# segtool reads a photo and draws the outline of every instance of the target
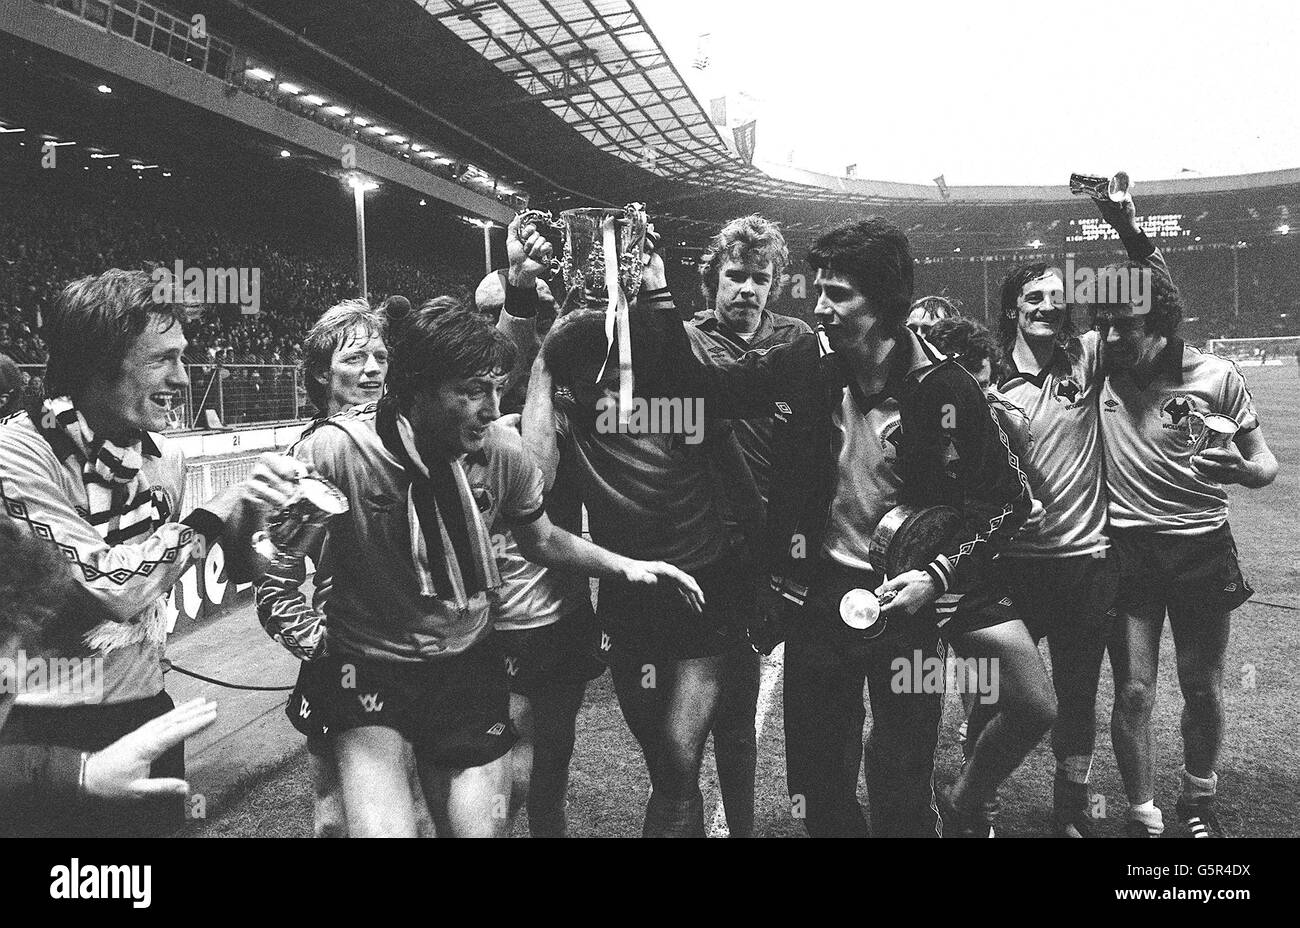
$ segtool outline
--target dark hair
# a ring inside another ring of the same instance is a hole
[[[77,649],[82,636],[92,624],[84,610],[67,608],[78,591],[69,566],[56,545],[28,531],[24,525],[0,513],[0,645],[16,635],[19,647],[42,651],[54,650],[59,652]]]
[[[1130,260],[1116,265],[1112,265],[1102,269],[1099,274],[1136,271],[1150,275],[1150,309],[1144,316],[1144,331],[1148,334],[1157,334],[1167,338],[1173,337],[1180,325],[1183,314],[1183,305],[1179,289],[1167,275],[1153,270],[1149,264]]]
[[[1003,365],[1011,369],[1010,359],[1016,342],[1018,330],[1018,303],[1024,286],[1051,273],[1061,273],[1058,269],[1044,262],[1035,262],[1013,268],[1002,281],[1000,292],[1000,309],[997,331],[997,340]],[[1063,320],[1057,339],[1059,345],[1066,347],[1077,334],[1072,306],[1066,306]]]
[[[7,355],[0,353],[0,420],[22,408],[24,393],[21,372],[14,361]]]
[[[447,295],[443,295],[423,301],[419,309],[419,313],[425,313],[435,316],[451,310],[464,310],[464,306],[457,298]]]
[[[308,397],[322,415],[328,411],[329,391],[328,383],[321,383],[317,378],[323,374],[329,375],[335,354],[355,337],[359,330],[367,340],[375,335],[385,336],[384,318],[365,300],[357,298],[343,301],[325,311],[308,333],[303,344],[305,384]]]
[[[461,380],[484,374],[505,374],[513,369],[517,355],[513,342],[479,314],[465,309],[458,303],[453,307],[439,310],[427,303],[404,319],[403,324],[390,333],[393,342],[389,374],[389,388],[401,409],[408,410],[415,394],[426,387],[453,380]]]
[[[706,299],[706,307],[711,307],[716,299],[721,264],[728,260],[753,261],[773,264],[773,281],[769,299],[780,295],[782,274],[789,262],[789,250],[785,239],[777,223],[756,214],[752,214],[729,221],[712,239],[700,260],[701,291]]]
[[[902,231],[880,216],[844,223],[816,239],[808,258],[808,264],[815,270],[823,270],[847,276],[868,299],[880,322],[890,330],[901,325],[908,315],[913,294],[914,268],[908,240]]]
[[[602,362],[612,353],[613,359],[609,368],[617,371],[618,351],[617,343],[609,350],[605,332],[605,312],[598,310],[575,310],[558,322],[543,344],[542,354],[556,385],[572,386],[582,365]]]
[[[909,308],[909,315],[919,309],[926,315],[934,316],[938,320],[958,317],[962,315],[957,302],[949,298],[938,295],[926,295],[913,302]]]
[[[937,349],[955,360],[973,376],[977,375],[985,360],[989,360],[993,382],[998,380],[998,347],[989,329],[979,321],[962,316],[937,320],[930,330],[927,340]]]
[[[120,376],[125,358],[132,345],[147,328],[151,317],[159,316],[169,320],[164,328],[186,321],[193,307],[171,301],[172,289],[143,271],[130,271],[113,268],[97,276],[88,276],[71,282],[64,288],[45,322],[42,335],[47,345],[46,389],[49,396],[69,395],[76,403],[96,374],[112,382]]]

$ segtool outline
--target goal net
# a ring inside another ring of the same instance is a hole
[[[1231,360],[1242,366],[1250,366],[1294,363],[1300,346],[1300,336],[1286,336],[1285,337],[1231,338],[1209,339],[1204,346],[1206,351]]]

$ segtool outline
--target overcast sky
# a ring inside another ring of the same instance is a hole
[[[962,3],[924,0],[864,4],[829,0],[633,0],[707,110],[711,98],[726,94],[731,118],[750,111],[757,119],[758,159],[795,165],[836,174],[856,162],[858,177],[926,183],[942,172],[949,184],[1062,184],[1072,170],[1104,174],[1127,169],[1136,181],[1179,176],[1186,169],[1211,176],[1300,167],[1300,4],[1294,0],[1210,2],[1161,0],[1084,0],[1071,4],[1001,0]],[[702,33],[709,33],[707,70],[693,67]]]

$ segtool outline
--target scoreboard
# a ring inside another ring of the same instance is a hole
[[[1085,243],[1118,240],[1119,236],[1108,223],[1099,218],[1069,219],[1065,239],[1066,243]],[[1180,213],[1143,216],[1139,220],[1139,225],[1150,238],[1174,239],[1193,236],[1192,230],[1184,223],[1185,215]]]

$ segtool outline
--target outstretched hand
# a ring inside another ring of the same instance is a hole
[[[163,796],[189,796],[190,786],[185,780],[173,778],[148,778],[150,766],[157,758],[216,720],[217,704],[201,697],[185,703],[137,728],[87,759],[84,774],[84,788],[88,795],[110,800],[140,800]]]
[[[648,561],[630,560],[624,571],[624,577],[629,583],[656,584],[662,579],[675,585],[679,593],[697,614],[702,614],[705,598],[703,592],[694,578],[690,575],[670,564],[660,561]]]

